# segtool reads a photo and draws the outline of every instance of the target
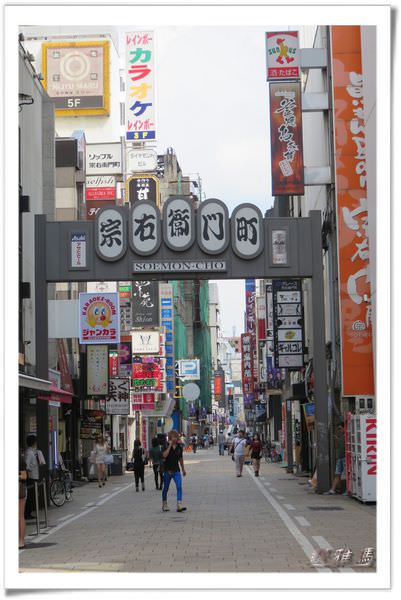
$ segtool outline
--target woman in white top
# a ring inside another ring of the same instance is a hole
[[[106,473],[105,456],[109,452],[109,448],[103,436],[99,436],[96,444],[94,449],[95,457],[95,462],[97,469],[98,483],[99,487],[105,486],[105,477]]]
[[[231,450],[232,457],[235,462],[236,474],[237,477],[241,477],[245,458],[245,448],[247,441],[244,436],[244,431],[240,430],[235,438],[232,443]]]

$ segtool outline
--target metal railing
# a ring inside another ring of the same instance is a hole
[[[42,478],[42,481],[36,480],[32,484],[27,486],[27,489],[34,487],[34,494],[36,521],[36,533],[30,534],[32,536],[37,536],[41,534],[40,527],[41,523],[44,525],[44,529],[48,529],[48,515],[47,492],[47,485],[46,478]],[[41,485],[43,492],[44,520],[45,521],[40,521],[39,508],[39,488]]]

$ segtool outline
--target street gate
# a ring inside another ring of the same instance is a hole
[[[321,226],[321,211],[310,211],[308,218],[271,218],[264,216],[256,206],[246,203],[237,206],[229,218],[227,206],[217,199],[207,199],[195,210],[192,202],[186,196],[171,196],[160,211],[155,204],[147,201],[137,201],[130,208],[113,206],[103,208],[97,215],[95,221],[47,222],[46,215],[35,215],[35,268],[37,376],[46,379],[48,371],[48,346],[47,284],[57,282],[151,280],[163,281],[182,279],[235,279],[258,278],[279,279],[312,278],[313,324],[313,363],[315,383],[315,417],[317,436],[317,475],[319,493],[330,488],[328,440],[328,394],[326,376],[326,361]]]

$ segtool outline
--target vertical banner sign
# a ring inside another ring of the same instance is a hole
[[[109,349],[109,377],[111,378],[115,378],[119,376],[119,353],[117,349]]]
[[[337,222],[339,277],[340,281],[340,308],[342,356],[342,396],[375,395],[373,363],[371,287],[369,273],[369,253],[366,150],[363,78],[361,52],[361,35],[359,26],[331,26],[333,78],[336,188],[337,198]]]
[[[267,383],[266,354],[266,300],[265,296],[260,296],[256,298],[256,310],[257,332],[258,376],[258,381],[261,383]]]
[[[125,127],[126,129],[126,141],[156,140],[154,97],[154,36],[153,32],[140,31],[125,34],[126,70],[126,103],[125,107],[126,121]]]
[[[131,377],[132,371],[132,359],[131,342],[125,342],[119,344],[119,371],[120,377],[125,378]]]
[[[242,333],[241,336],[242,369],[242,385],[244,396],[247,394],[253,395],[254,389],[254,379],[253,375],[254,371],[253,360],[253,336],[249,333]]]
[[[274,336],[275,348],[275,355],[276,367],[281,368],[304,368],[304,345],[303,322],[302,283],[300,280],[273,280],[273,287]]]
[[[214,374],[214,390],[215,400],[218,404],[219,408],[225,408],[225,374],[223,369],[217,369]]]
[[[132,323],[133,327],[143,326],[158,327],[160,322],[159,313],[159,283],[155,281],[132,281]]]
[[[266,32],[266,39],[267,76],[270,81],[279,80],[300,79],[300,54],[298,36],[298,31],[288,31],[284,32]]]
[[[90,396],[97,395],[106,396],[108,392],[108,345],[94,345],[92,346],[88,346],[87,351],[87,394]]]
[[[266,287],[266,323],[267,327],[266,332],[266,341],[267,381],[269,389],[277,389],[281,384],[281,370],[276,368],[275,365],[274,328],[273,299],[273,291],[272,280],[267,280]]]
[[[304,195],[304,174],[302,132],[301,89],[301,83],[283,82],[283,83],[270,83],[270,117],[272,192],[272,196],[283,195]]]
[[[175,387],[174,360],[174,322],[173,299],[173,290],[171,284],[161,283],[159,285],[159,297],[160,319],[161,326],[165,328],[165,353],[166,375],[166,382],[167,392],[173,394]]]
[[[103,343],[114,344],[120,342],[120,316],[118,292],[100,294],[90,293],[79,293],[79,304],[80,344],[98,344]]]
[[[70,234],[71,254],[71,267],[79,269],[80,268],[87,268],[87,259],[86,255],[87,243],[87,232],[73,232]]]
[[[110,98],[109,87],[109,41],[86,41],[84,42],[54,42],[42,44],[42,70],[44,78],[44,86],[49,96],[54,102],[57,116],[66,116],[70,117],[90,115],[109,115]]]
[[[253,360],[254,377],[255,383],[258,379],[257,347],[257,342],[256,344],[257,336],[256,309],[256,288],[255,279],[245,279],[246,299],[246,332],[249,332],[252,336]]]

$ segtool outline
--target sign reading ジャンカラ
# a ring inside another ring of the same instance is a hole
[[[84,42],[52,42],[42,44],[42,70],[44,77],[44,85],[47,93],[55,103],[56,116],[109,115],[109,41],[86,41]]]
[[[118,292],[100,294],[92,293],[79,293],[79,300],[80,344],[102,344],[107,343],[112,344],[120,342],[120,316]]]

